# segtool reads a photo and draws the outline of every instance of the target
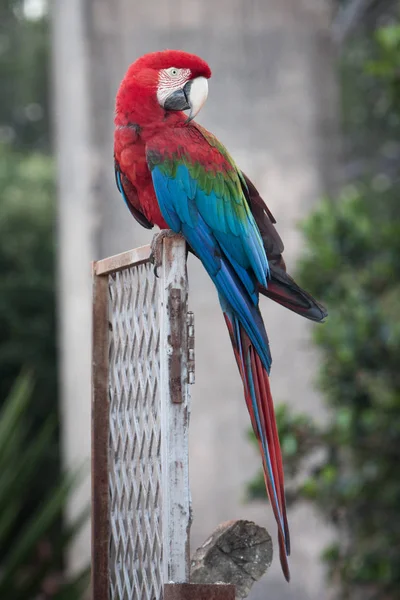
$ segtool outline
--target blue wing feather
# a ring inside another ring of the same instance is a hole
[[[245,328],[265,367],[269,373],[271,362],[268,339],[263,322],[258,309],[258,295],[256,291],[256,281],[260,270],[263,270],[261,280],[266,282],[266,274],[269,266],[261,243],[264,258],[256,245],[256,236],[252,236],[250,231],[240,237],[219,230],[220,222],[216,222],[215,204],[218,200],[214,192],[207,194],[197,185],[191,184],[189,171],[185,165],[181,165],[177,168],[175,177],[168,176],[156,165],[152,170],[153,182],[161,212],[169,227],[178,233],[182,233],[211,276],[218,290],[235,312]],[[236,221],[235,225],[237,232],[243,226]],[[191,195],[195,192],[192,200],[188,195],[188,189]]]

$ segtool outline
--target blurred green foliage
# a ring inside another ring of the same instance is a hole
[[[54,218],[54,185],[51,159],[41,154],[24,155],[11,150],[9,146],[0,145],[0,324],[0,399],[6,397],[22,368],[26,367],[34,371],[36,383],[31,402],[25,416],[26,421],[32,425],[33,432],[49,415],[57,416],[57,361],[55,304],[54,242],[53,238]],[[32,483],[19,523],[21,528],[31,509],[50,488],[59,471],[59,455],[58,432],[54,429],[47,447],[47,455],[43,465],[47,476],[36,478]]]
[[[50,34],[46,2],[22,0],[0,0],[0,269],[0,408],[10,392],[16,379],[23,368],[27,368],[34,374],[35,385],[18,418],[17,431],[23,431],[23,445],[14,448],[14,440],[4,460],[4,467],[11,477],[13,468],[22,458],[22,450],[33,453],[37,440],[45,437],[45,444],[37,450],[35,461],[26,459],[24,468],[16,469],[13,481],[14,495],[4,493],[0,484],[0,537],[0,557],[0,598],[48,598],[34,583],[30,595],[18,590],[29,573],[41,573],[44,567],[39,557],[32,554],[33,544],[25,555],[14,551],[14,543],[28,535],[37,519],[35,543],[40,548],[53,548],[51,560],[46,558],[46,573],[60,571],[65,541],[70,536],[68,527],[62,527],[62,511],[70,485],[64,482],[59,489],[53,486],[60,476],[55,289],[55,192],[53,162],[48,153],[50,148],[49,79]],[[13,561],[13,571],[4,585],[9,562]],[[59,591],[58,599],[79,597]],[[47,510],[39,512],[42,504]],[[43,423],[47,423],[44,434]],[[54,424],[51,428],[48,419]]]
[[[37,150],[48,151],[50,138],[49,81],[49,31],[47,14],[28,19],[24,11],[25,0],[0,0],[0,78],[1,84],[0,107],[0,142],[7,143],[19,150]],[[45,0],[42,6],[47,6]]]
[[[1,285],[0,308],[0,395],[4,397],[21,369],[22,364],[33,368],[38,385],[35,395],[38,409],[53,404],[56,393],[56,368],[54,285],[54,188],[52,162],[48,157],[38,154],[22,155],[11,151],[9,147],[0,145],[0,275]]]
[[[327,403],[328,416],[325,424],[316,423],[308,416],[295,414],[285,406],[278,407],[277,417],[288,485],[288,502],[308,499],[337,530],[336,540],[323,554],[339,598],[395,600],[400,595],[400,477],[400,196],[398,131],[400,114],[400,27],[395,24],[378,30],[373,42],[359,41],[345,54],[343,67],[344,121],[348,158],[363,164],[336,200],[324,199],[303,226],[308,250],[299,264],[299,279],[302,285],[327,305],[329,316],[325,324],[314,328],[314,338],[321,357],[319,384]],[[261,475],[249,485],[250,497],[266,497]]]
[[[0,414],[0,546],[7,549],[0,561],[0,599],[5,600],[31,600],[35,598],[46,600],[78,600],[83,597],[88,585],[89,571],[87,567],[71,579],[66,579],[61,570],[62,554],[88,517],[88,511],[84,511],[76,520],[63,528],[63,533],[54,538],[53,531],[60,519],[68,497],[78,480],[77,476],[73,477],[58,477],[52,480],[49,492],[36,503],[29,519],[21,530],[18,526],[25,499],[35,481],[46,467],[47,448],[51,442],[54,430],[55,418],[48,417],[32,435],[24,417],[33,399],[32,377],[26,374],[18,378],[9,395],[3,402]]]

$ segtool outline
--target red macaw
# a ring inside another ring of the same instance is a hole
[[[191,251],[200,259],[216,286],[244,388],[244,393],[252,424],[261,450],[266,488],[277,523],[281,565],[286,579],[290,578],[287,557],[290,552],[289,532],[286,511],[282,460],[269,381],[271,362],[268,338],[259,309],[259,293],[312,320],[321,322],[327,313],[308,293],[301,289],[287,273],[282,255],[283,244],[274,226],[275,220],[254,186],[237,166],[222,144],[208,131],[193,121],[206,100],[211,72],[207,63],[197,56],[181,51],[167,51],[146,54],[130,66],[117,92],[114,142],[116,183],[131,213],[143,227],[151,228],[155,225],[183,235]]]

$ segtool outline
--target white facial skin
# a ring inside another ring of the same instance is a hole
[[[185,84],[190,79],[191,73],[190,69],[180,69],[173,67],[161,70],[160,69],[157,93],[157,98],[160,105],[163,106],[167,97],[177,90],[182,89]]]
[[[189,120],[192,120],[199,112],[207,99],[208,93],[208,80],[204,77],[198,77],[191,80],[191,73],[190,69],[182,69],[171,67],[167,69],[160,70],[157,92],[157,100],[162,107],[169,96],[175,92],[182,89],[188,81],[192,80],[188,97],[190,108]]]

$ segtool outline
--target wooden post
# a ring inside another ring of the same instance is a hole
[[[161,396],[162,461],[163,495],[163,560],[164,582],[172,581],[177,583],[189,581],[190,558],[189,547],[190,508],[188,450],[189,395],[187,362],[188,358],[187,303],[186,244],[181,237],[164,238],[163,246],[162,287],[160,295],[161,341],[160,362]]]
[[[93,323],[92,380],[92,573],[92,598],[98,600],[108,600],[109,554],[109,499],[108,464],[109,408],[108,383],[108,277],[103,275],[97,275],[93,267]]]
[[[235,600],[235,588],[233,585],[221,584],[191,584],[185,583],[183,584],[166,584],[164,587],[164,600]]]

